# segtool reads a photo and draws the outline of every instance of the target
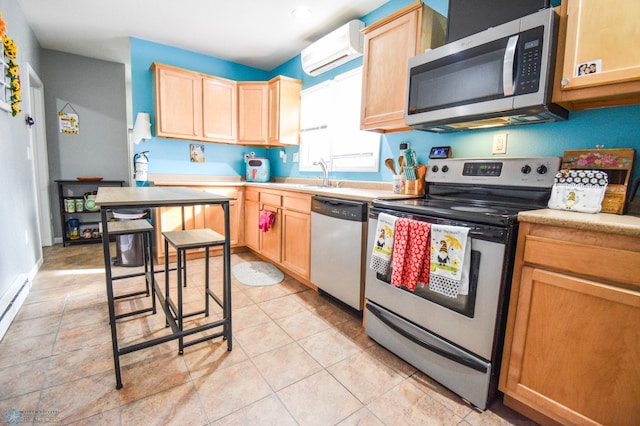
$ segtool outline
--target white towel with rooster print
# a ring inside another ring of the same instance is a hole
[[[393,248],[395,229],[396,222],[398,218],[394,216],[384,213],[380,213],[378,218],[370,264],[370,268],[383,275],[386,274],[389,266]]]
[[[452,298],[462,295],[467,295],[469,291],[469,274],[471,259],[471,245],[468,228],[445,225],[433,224],[431,228],[431,256],[429,290],[436,292]]]

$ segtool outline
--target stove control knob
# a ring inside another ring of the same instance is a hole
[[[524,174],[529,174],[531,171],[531,167],[529,165],[525,165],[521,168],[521,172]]]
[[[435,165],[431,167],[433,168],[430,170],[434,173],[438,172],[439,169],[437,165]]]
[[[536,170],[538,174],[545,174],[548,170],[546,166],[544,165],[539,165]]]
[[[442,168],[442,172],[445,173],[447,173],[449,170],[448,166],[446,165],[445,164]]]

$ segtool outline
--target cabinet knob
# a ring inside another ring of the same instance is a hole
[[[561,81],[561,86],[563,86],[563,87],[569,84],[570,80],[569,78],[563,78]]]

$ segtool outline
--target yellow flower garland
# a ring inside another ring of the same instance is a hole
[[[2,34],[2,41],[5,57],[8,58],[7,74],[6,75],[10,80],[8,89],[11,91],[10,104],[11,102],[11,113],[13,117],[20,113],[21,91],[21,86],[19,76],[19,67],[16,61],[18,50],[17,46],[13,40],[4,34]],[[1,14],[0,16],[0,22],[1,20]]]

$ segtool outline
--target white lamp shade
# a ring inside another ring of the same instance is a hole
[[[140,141],[145,140],[151,139],[151,129],[150,118],[149,113],[139,112],[137,115],[134,125],[132,135],[132,140],[134,144],[138,144]]]

